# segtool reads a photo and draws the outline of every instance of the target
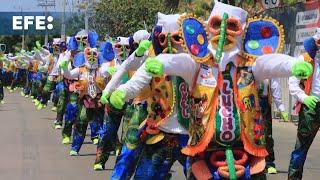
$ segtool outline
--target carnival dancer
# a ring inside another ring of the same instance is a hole
[[[192,98],[191,103],[192,114],[189,127],[190,137],[188,144],[182,151],[186,155],[191,156],[192,174],[196,179],[220,179],[224,178],[231,179],[241,178],[248,179],[255,179],[266,178],[264,173],[266,152],[264,138],[264,123],[260,111],[259,98],[256,84],[266,79],[281,77],[288,77],[293,75],[307,79],[313,69],[309,64],[286,55],[276,54],[262,55],[254,59],[240,56],[249,41],[243,44],[242,37],[247,19],[247,12],[240,8],[224,4],[216,1],[208,22],[209,28],[212,38],[208,42],[205,30],[201,23],[192,17],[180,19],[182,34],[187,52],[174,55],[166,54],[161,54],[154,58],[147,59],[145,63],[137,72],[147,76],[151,74],[158,76],[163,74],[180,76],[189,84]],[[127,88],[116,91],[110,96],[110,103],[121,104],[126,96],[136,94],[135,90],[144,85],[140,80],[131,91]],[[272,53],[277,49],[265,48],[264,45],[274,47],[273,43],[260,45],[258,40],[259,46],[254,48],[264,54]],[[272,25],[265,24],[254,29],[259,31],[266,26],[271,29]],[[272,50],[265,53],[263,49]],[[135,76],[130,80],[138,80]]]
[[[77,78],[71,80],[65,77],[64,78],[64,87],[61,92],[58,105],[60,105],[58,109],[57,114],[63,109],[61,107],[65,108],[64,119],[64,126],[62,132],[62,138],[63,136],[62,144],[67,144],[71,143],[71,139],[72,127],[76,122],[81,112],[79,111],[78,102],[79,91],[77,88],[82,81]],[[68,45],[69,49],[75,54],[73,59],[71,60],[72,66],[68,66],[69,69],[78,68],[84,66],[85,60],[83,56],[83,52],[83,47],[95,47],[97,44],[98,36],[95,32],[91,32],[87,33],[83,31],[78,32],[76,36],[70,39]],[[99,130],[102,121],[100,116],[97,116],[98,119],[90,120],[91,138],[93,144],[97,144],[99,140],[98,133],[99,135]],[[73,142],[73,147],[81,147],[82,143],[81,138],[75,138],[80,141]],[[103,84],[104,84],[103,78],[98,78],[100,84],[102,89],[104,88]],[[60,126],[60,124],[56,124],[56,128]],[[63,118],[63,114],[62,116],[57,116]],[[78,55],[78,53],[82,53],[82,54]],[[98,66],[100,65],[98,61]],[[62,102],[62,105],[59,103]],[[75,131],[73,134],[75,135]],[[72,153],[72,151],[69,152]]]
[[[28,96],[30,89],[29,92],[27,88],[28,86],[29,77],[28,73],[29,75],[28,69],[30,62],[32,59],[27,58],[29,57],[25,57],[26,54],[31,55],[33,55],[34,51],[31,52],[27,51],[24,55],[23,53],[20,61],[20,70],[23,75],[22,80],[21,87],[22,85],[22,92],[21,90],[20,95],[24,97],[28,97]]]
[[[34,49],[34,53],[32,56],[25,54],[24,55],[25,59],[26,57],[28,62],[29,60],[29,69],[30,67],[29,73],[29,75],[31,70],[31,87],[30,91],[32,100],[37,107],[40,102],[42,89],[43,89],[43,85],[46,77],[45,72],[46,71],[45,66],[47,60],[46,59],[36,46]]]
[[[121,141],[123,145],[121,149],[121,154],[117,158],[114,172],[117,171],[116,175],[121,177],[130,178],[135,169],[135,165],[139,156],[139,150],[140,150],[138,138],[136,127],[143,121],[147,113],[146,108],[146,102],[144,101],[149,94],[145,90],[138,100],[138,97],[132,104],[128,103],[123,117]],[[103,104],[107,104],[109,96],[119,85],[123,83],[123,78],[127,72],[130,78],[134,70],[138,69],[143,62],[139,57],[143,55],[150,45],[150,41],[142,41],[149,39],[150,35],[146,30],[139,30],[131,37],[129,37],[129,46],[130,48],[129,57],[117,68],[117,72],[113,75],[111,80],[107,84],[100,99]],[[101,139],[97,148],[97,155],[93,170],[102,170],[112,150],[114,149],[113,144],[117,142],[117,133],[120,123],[120,119],[111,120],[112,116],[107,117],[106,125],[106,131]],[[137,50],[138,44],[139,46],[138,50]],[[130,168],[126,168],[127,165]]]
[[[25,52],[25,50],[22,50],[18,53],[15,54],[17,55],[10,60],[12,60],[14,61],[15,71],[13,77],[12,84],[11,82],[10,92],[12,92],[18,88],[19,87],[24,87],[25,84],[22,83],[26,82],[26,64],[23,59],[23,55]]]
[[[123,109],[118,110],[118,109],[111,107],[106,107],[106,113],[103,125],[99,135],[100,137],[99,142],[97,147],[97,151],[96,158],[94,166],[94,170],[100,170],[104,169],[104,166],[109,157],[110,153],[113,151],[117,152],[119,148],[121,148],[117,133],[121,120],[123,117],[125,110]],[[117,68],[126,60],[130,51],[129,44],[129,38],[125,37],[117,37],[114,45],[110,47],[110,44],[106,44],[105,49],[109,51],[102,52],[102,56],[104,54],[107,56],[111,54],[107,52],[114,52],[114,56],[115,56],[113,60],[109,59],[109,70],[111,73],[115,73]],[[124,74],[121,78],[121,83],[128,81],[128,74]]]
[[[268,152],[268,156],[266,158],[266,169],[268,174],[276,174],[277,170],[274,161],[275,161],[274,150],[274,141],[272,135],[272,107],[271,102],[275,103],[276,107],[280,112],[280,116],[286,123],[288,120],[288,114],[285,110],[285,106],[282,102],[281,96],[282,96],[280,84],[280,79],[276,79],[268,80],[264,80],[264,82],[260,84],[259,91],[259,99],[261,108],[261,112],[265,123],[265,134],[266,148]]]
[[[102,123],[104,115],[104,108],[99,101],[102,91],[104,87],[101,88],[99,85],[101,81],[104,82],[104,79],[108,78],[112,73],[111,73],[108,65],[102,65],[101,68],[98,68],[98,52],[96,48],[85,47],[83,54],[82,51],[76,55],[75,59],[79,58],[84,60],[84,64],[71,70],[68,70],[68,61],[63,61],[60,66],[63,72],[64,77],[69,79],[73,79],[78,78],[78,82],[74,84],[75,88],[79,93],[79,100],[78,109],[79,113],[76,120],[75,125],[73,136],[73,140],[70,153],[71,156],[78,155],[79,152],[84,140],[88,123],[91,121],[97,121],[97,125]]]
[[[320,105],[319,101],[320,95],[320,85],[319,81],[320,75],[320,65],[319,67],[320,59],[320,28],[318,28],[316,33],[313,37],[307,38],[304,42],[304,48],[306,52],[299,57],[303,59],[307,62],[310,62],[313,66],[314,70],[312,76],[306,80],[300,81],[298,78],[292,77],[289,80],[289,86],[290,94],[294,96],[297,99],[298,103],[295,110],[299,113],[299,119],[297,131],[297,135],[295,147],[292,153],[288,173],[288,179],[302,179],[303,173],[303,169],[307,154],[310,147],[319,129],[320,125]],[[304,89],[300,89],[302,85]]]
[[[65,60],[69,60],[70,61],[68,67],[70,69],[78,65],[76,63],[75,65],[73,60],[77,53],[79,52],[83,52],[84,48],[86,47],[90,47],[91,43],[95,46],[97,42],[96,35],[90,36],[89,35],[85,30],[80,30],[76,35],[76,36],[70,38],[68,42],[68,44],[67,51],[59,56],[58,62],[56,63],[56,67],[59,67],[61,63]],[[66,111],[66,107],[69,101],[70,96],[73,92],[69,91],[69,87],[75,80],[71,80],[66,78],[62,75],[60,76],[62,79],[63,87],[62,89],[62,84],[59,84],[60,91],[58,100],[57,105],[57,112],[56,119],[54,122],[54,129],[61,129],[63,124],[63,120],[64,114]],[[63,134],[63,144],[67,144],[71,141],[71,137]],[[71,129],[68,126],[67,129]]]
[[[6,66],[5,81],[4,80],[5,84],[5,85],[9,91],[11,90],[12,92],[11,88],[12,82],[14,78],[15,71],[15,67],[14,60],[10,59],[15,57],[11,56],[8,56],[9,61],[6,62]]]
[[[0,104],[4,104],[5,103],[4,98],[4,87],[3,89],[4,81],[3,83],[4,78],[4,74],[3,70],[4,70],[3,68],[4,62],[7,58],[5,57],[6,45],[4,44],[0,44]]]
[[[23,89],[23,94],[21,95],[25,95],[26,99],[27,98],[30,96],[31,99],[35,98],[31,96],[31,89],[33,81],[35,75],[33,67],[36,66],[36,62],[32,59],[26,64],[28,64],[27,69],[27,78],[25,86]]]
[[[53,39],[52,48],[52,54],[47,51],[44,50],[46,49],[40,49],[44,52],[43,53],[47,55],[47,62],[45,66],[48,76],[42,92],[41,100],[38,106],[38,109],[42,109],[47,103],[50,98],[50,93],[54,88],[59,75],[59,68],[57,67],[57,63],[60,56],[64,56],[67,48],[67,44],[63,41],[60,40],[60,38],[55,38]],[[53,110],[55,110],[57,106],[54,106]],[[57,99],[56,97],[55,103],[57,103]]]
[[[188,167],[187,162],[187,157],[180,152],[182,148],[187,144],[188,136],[188,125],[190,112],[189,105],[188,86],[186,82],[179,77],[163,75],[154,78],[144,70],[143,64],[128,82],[118,87],[110,96],[110,104],[119,109],[123,107],[125,100],[131,99],[137,96],[141,91],[145,87],[150,83],[151,93],[147,101],[148,109],[149,114],[139,130],[139,135],[141,132],[141,138],[144,143],[136,169],[134,179],[150,179],[154,178],[159,179],[165,179],[171,176],[170,172],[171,167],[175,161],[179,161],[183,166],[186,176]],[[183,39],[178,30],[179,28],[178,21],[180,14],[168,15],[158,13],[158,21],[157,25],[162,27],[161,33],[158,33],[158,38],[161,49],[160,53],[183,53],[183,48],[182,44]],[[115,178],[117,172],[113,172]]]

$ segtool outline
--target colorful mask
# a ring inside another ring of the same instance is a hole
[[[182,43],[183,45],[183,40],[179,31],[179,25],[178,20],[181,15],[179,14],[170,15],[166,15],[161,13],[158,13],[158,21],[157,26],[161,26],[162,27],[162,31],[158,36],[159,43],[163,50],[163,53],[179,53],[183,52]]]
[[[56,55],[60,53],[60,38],[54,38],[51,46],[52,52],[55,56]]]
[[[88,42],[88,33],[85,32],[85,30],[81,30],[80,33],[79,31],[75,37],[76,40],[78,45],[78,51],[83,51],[86,46],[87,48]]]
[[[123,60],[125,60],[128,56],[130,51],[129,42],[129,38],[123,37],[119,37],[118,36],[117,41],[114,46],[114,49],[116,53],[118,59]]]
[[[97,68],[98,66],[98,50],[95,48],[85,48],[84,51],[84,55],[87,63],[86,64],[88,68],[93,69]]]
[[[241,8],[229,5],[215,1],[215,5],[212,11],[208,21],[208,28],[210,35],[210,43],[208,47],[211,52],[215,58],[216,62],[220,65],[221,70],[224,70],[227,64],[231,61],[235,60],[237,55],[241,52],[243,44],[242,34],[246,25],[247,17],[247,12]]]

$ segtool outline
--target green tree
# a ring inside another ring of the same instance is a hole
[[[104,36],[106,33],[113,37],[116,36],[128,36],[133,34],[137,30],[146,28],[150,31],[154,24],[156,18],[157,12],[168,13],[168,14],[177,12],[177,9],[179,5],[179,0],[124,0],[120,1],[116,0],[102,0],[95,6],[93,15],[90,19],[90,27],[96,31],[97,31],[99,35]]]
[[[213,7],[214,3],[214,1],[212,0],[184,0],[180,1],[179,10],[180,13],[187,12],[187,13],[191,13],[199,17],[202,17],[203,19],[207,19],[209,16]]]
[[[10,53],[9,52],[13,53],[15,49],[15,46],[17,46],[21,48],[21,40],[22,42],[21,36],[15,35],[13,36],[0,36],[0,43],[5,44],[6,44],[6,53]]]

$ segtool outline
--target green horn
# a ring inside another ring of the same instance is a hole
[[[216,57],[215,55],[216,63],[220,63],[221,58],[222,56],[223,48],[225,43],[226,33],[226,27],[228,16],[228,14],[226,13],[224,13],[223,16],[220,28],[220,34],[218,43],[217,48]]]
[[[227,147],[226,151],[225,151],[227,163],[228,165],[229,175],[229,179],[231,180],[235,180],[237,179],[236,174],[235,165],[234,158],[233,154],[232,149],[231,147]]]

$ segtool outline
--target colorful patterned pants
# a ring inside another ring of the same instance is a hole
[[[29,95],[31,90],[31,86],[33,81],[33,72],[29,71],[27,71],[26,77],[27,75],[26,83],[23,90],[24,94]]]
[[[291,157],[288,173],[288,179],[302,179],[303,172],[303,168],[307,155],[309,149],[319,129],[320,125],[320,103],[317,103],[317,105],[314,111],[309,109],[309,108],[304,105],[303,104],[299,113],[299,118],[297,134],[296,142],[294,151],[292,152]]]
[[[136,166],[141,154],[143,147],[140,140],[139,125],[144,121],[148,114],[147,109],[147,104],[142,104],[136,105],[132,104],[132,105],[127,106],[125,114],[123,120],[123,138],[122,142],[124,142],[121,150],[121,154],[117,158],[113,173],[111,179],[124,180],[131,178],[135,170]]]
[[[66,107],[66,110],[64,120],[64,126],[62,132],[62,137],[71,137],[72,129],[72,127],[74,123],[75,122],[79,112],[78,106],[76,101],[74,102],[70,102],[70,100]],[[73,93],[69,96],[73,96],[77,97],[77,94],[75,93]]]
[[[17,86],[20,87],[24,87],[26,83],[27,75],[27,73],[25,69],[16,69],[18,70],[14,73],[14,77],[12,81],[11,88],[12,89],[16,88]]]
[[[160,179],[162,180],[171,178],[170,170],[174,162],[178,161],[183,167],[185,176],[189,168],[189,165],[187,160],[187,156],[181,153],[181,149],[187,144],[188,139],[188,135],[169,134],[165,134],[165,138],[161,141],[155,144],[149,145],[145,145],[142,151],[141,156],[139,160],[135,174],[134,179],[139,180],[153,180]]]
[[[69,98],[68,99],[68,94],[66,85],[64,85],[62,89],[61,89],[59,93],[59,97],[57,105],[57,114],[55,124],[62,125],[63,121],[63,116],[65,112],[67,103]]]
[[[2,69],[0,69],[0,100],[1,102],[4,98],[4,93],[3,84],[4,86],[3,81],[3,77],[4,79]]]
[[[263,118],[265,127],[264,128],[265,135],[266,147],[267,150],[269,155],[266,158],[266,168],[271,167],[275,167],[274,160],[275,162],[274,149],[274,141],[272,135],[272,111],[271,106],[268,100],[268,97],[260,97],[260,101],[261,111]]]
[[[13,78],[13,72],[9,72],[5,71],[4,73],[3,82],[4,86],[10,86],[12,82]]]
[[[55,82],[51,80],[50,81],[48,77],[45,83],[43,88],[42,95],[41,103],[43,104],[47,104],[48,100],[50,99],[50,95],[51,91],[53,91],[55,86]]]
[[[100,133],[100,137],[99,142],[97,148],[97,152],[95,162],[95,164],[101,164],[104,168],[104,166],[107,161],[109,157],[111,152],[115,150],[116,146],[118,143],[118,137],[117,133],[121,122],[121,120],[124,114],[124,110],[119,110],[112,107],[110,107],[110,110],[106,114],[104,118],[103,127],[102,133],[101,131]]]
[[[85,138],[86,132],[89,122],[94,121],[95,123],[95,127],[93,128],[93,124],[89,125],[91,126],[91,130],[96,129],[94,133],[91,131],[91,137],[94,138],[93,136],[97,136],[98,128],[99,130],[99,125],[102,124],[104,116],[104,109],[103,107],[91,108],[86,108],[84,104],[84,99],[80,99],[78,104],[78,108],[79,112],[75,123],[75,126],[73,134],[73,141],[71,146],[71,150],[78,152],[79,152],[83,143]]]

